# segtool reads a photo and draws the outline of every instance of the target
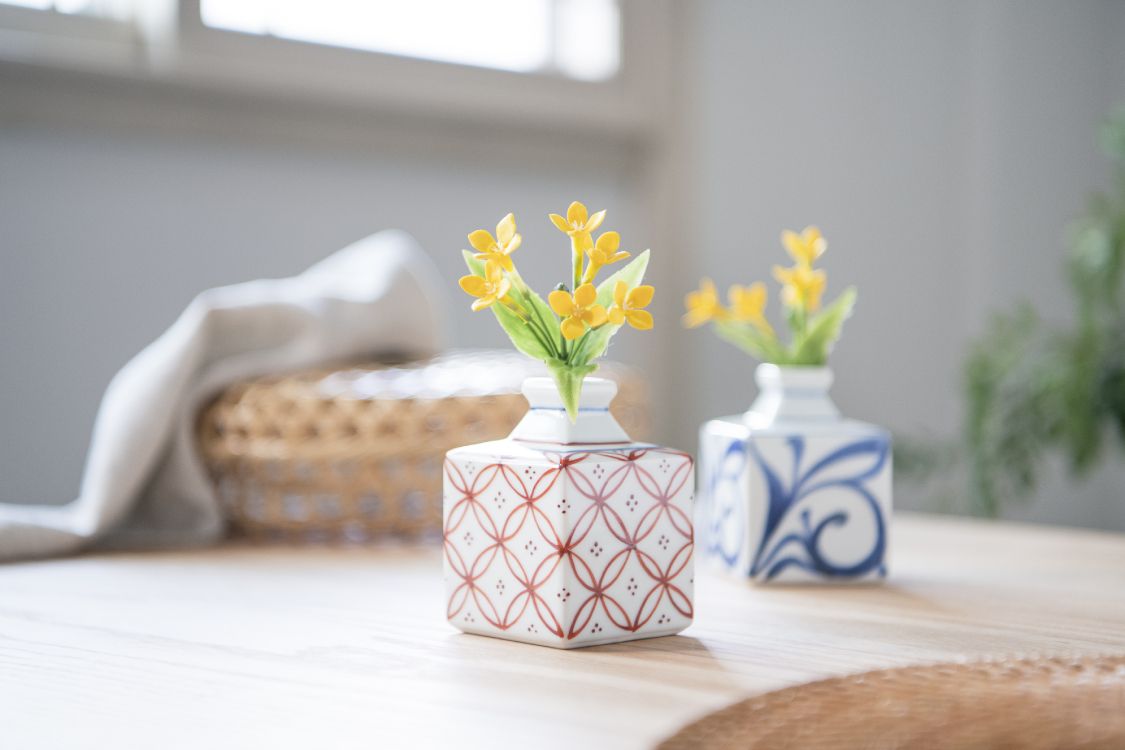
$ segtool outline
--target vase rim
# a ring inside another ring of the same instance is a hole
[[[563,408],[563,402],[555,380],[548,376],[532,376],[524,380],[521,391],[532,408]],[[607,409],[619,390],[616,382],[604,378],[584,377],[579,400],[579,410],[597,409],[602,410]]]
[[[833,383],[834,379],[833,370],[828,366],[791,365],[781,366],[770,363],[762,363],[756,368],[754,378],[756,383],[762,388],[810,388],[827,390]]]
[[[513,439],[539,445],[548,445],[571,449],[582,446],[597,447],[622,447],[633,443],[612,415],[609,407],[618,390],[617,383],[608,379],[587,377],[583,380],[576,419],[572,422],[565,409],[562,397],[552,377],[530,377],[524,380],[522,391],[529,403],[529,411],[509,436]]]
[[[794,364],[780,365],[773,363],[763,362],[758,364],[756,369],[761,370],[774,370],[784,372],[809,372],[825,370],[830,371],[832,368],[828,365],[808,365]]]

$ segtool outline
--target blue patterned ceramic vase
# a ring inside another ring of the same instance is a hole
[[[892,503],[890,434],[880,427],[842,418],[828,395],[833,375],[827,367],[781,367],[762,363],[754,376],[761,392],[748,413],[709,421],[701,429],[699,509],[698,527],[706,556],[726,569],[759,582],[812,583],[872,581],[884,578]]]

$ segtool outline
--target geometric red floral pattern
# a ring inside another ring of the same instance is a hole
[[[541,452],[536,462],[451,455],[444,464],[445,496],[443,543],[447,576],[447,618],[461,629],[527,639],[591,640],[601,642],[680,630],[692,621],[693,531],[691,507],[694,478],[692,457],[669,449],[637,449],[624,451]]]

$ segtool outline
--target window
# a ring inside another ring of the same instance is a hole
[[[620,61],[620,22],[617,0],[355,0],[201,0],[200,17],[206,27],[250,34],[524,73],[555,73],[581,80],[605,80],[617,74]]]
[[[0,0],[0,4],[40,10],[56,11],[65,14],[76,14],[115,17],[124,17],[128,15],[129,5],[127,1],[117,0]]]
[[[249,95],[300,106],[344,107],[376,114],[385,121],[415,116],[437,122],[503,123],[504,127],[599,132],[629,138],[654,126],[649,110],[661,100],[653,87],[665,47],[656,41],[670,30],[673,0],[0,0],[0,66],[11,62],[70,73],[184,88],[225,96]]]

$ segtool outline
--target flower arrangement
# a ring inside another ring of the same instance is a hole
[[[498,222],[495,235],[482,228],[467,235],[473,251],[462,251],[471,274],[461,277],[459,286],[474,299],[471,310],[491,309],[498,322],[519,351],[546,364],[557,385],[572,422],[576,418],[583,379],[597,369],[596,360],[604,354],[613,335],[625,324],[644,331],[653,328],[653,316],[645,309],[654,297],[654,287],[640,284],[650,256],[647,250],[599,283],[596,278],[602,269],[630,258],[630,253],[620,250],[620,234],[609,230],[593,238],[606,216],[605,210],[590,215],[582,202],[572,202],[565,216],[549,214],[550,221],[570,239],[571,259],[569,280],[558,284],[545,301],[523,280],[511,257],[523,241],[511,212]]]
[[[684,325],[694,328],[710,322],[719,336],[761,361],[778,365],[819,366],[826,364],[829,352],[840,336],[843,323],[851,314],[857,295],[855,287],[849,287],[825,308],[820,307],[827,280],[825,272],[812,266],[827,248],[827,241],[816,227],[810,226],[799,233],[787,230],[780,237],[794,263],[792,267],[774,266],[773,275],[780,284],[785,317],[791,334],[788,344],[781,340],[765,316],[768,294],[764,283],[756,282],[748,286],[734,285],[728,289],[728,306],[723,306],[713,281],[704,278],[699,289],[686,295]]]

